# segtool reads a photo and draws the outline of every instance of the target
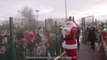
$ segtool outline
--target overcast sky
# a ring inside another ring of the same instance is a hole
[[[64,18],[65,16],[65,10],[64,6],[65,8],[64,4],[65,0],[0,0],[0,20],[2,20],[6,19],[10,16],[14,17],[18,16],[18,10],[20,10],[25,6],[27,6],[33,9],[34,10],[38,9],[39,10],[40,10],[39,14],[39,18],[40,20],[44,20],[44,19],[49,17],[58,18]],[[67,6],[68,12],[68,16],[71,15],[71,16],[75,16],[76,18],[84,16],[93,15],[98,16],[103,15],[107,15],[107,0],[67,0]],[[37,13],[35,12],[34,12],[35,14]]]

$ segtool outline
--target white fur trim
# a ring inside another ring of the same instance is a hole
[[[66,44],[65,41],[62,43],[62,47],[66,49],[77,49],[77,44],[73,44],[69,45]]]
[[[77,27],[75,23],[71,21],[67,21],[65,24],[66,26],[68,22],[69,23],[71,24],[71,27]]]
[[[70,30],[72,29],[69,28],[63,28],[62,30],[62,34],[65,39],[65,36],[70,34]]]
[[[66,45],[66,49],[76,49],[77,48],[77,44],[72,44],[74,45]]]
[[[65,50],[66,45],[65,44],[65,40],[62,44],[62,46]]]

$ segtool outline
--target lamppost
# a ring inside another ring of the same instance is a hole
[[[67,20],[67,1],[65,0],[65,16]]]
[[[35,10],[37,13],[37,19],[38,21],[38,16],[39,10]]]
[[[39,10],[35,10],[37,13],[37,26],[38,24],[38,20],[39,20],[38,16]]]

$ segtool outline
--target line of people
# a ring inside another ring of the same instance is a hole
[[[57,35],[60,37],[58,37],[56,42],[56,38],[55,33],[54,31],[49,31],[45,32],[43,28],[39,27],[39,28],[34,31],[33,32],[30,28],[30,30],[26,30],[22,28],[17,28],[14,32],[14,43],[16,50],[16,55],[18,60],[24,60],[25,58],[25,56],[29,56],[44,57],[49,57],[49,55],[52,57],[54,57],[62,53],[64,51],[62,51],[63,49],[61,48],[61,44],[62,42],[61,41],[62,37],[61,39],[61,34]],[[7,48],[8,44],[9,37],[9,32],[7,30],[2,33],[0,34],[4,34],[0,36],[0,43],[1,41],[0,45],[0,53],[3,51],[4,51],[2,47],[1,49],[1,47],[5,46],[7,50]],[[2,45],[2,43],[3,43],[7,44],[7,47],[6,45]],[[6,55],[4,54],[0,54],[1,56]],[[0,59],[1,60],[6,60],[4,59]],[[60,29],[59,32],[57,33],[60,33]]]
[[[106,42],[106,46],[107,45],[106,40],[107,42],[106,38],[107,34],[105,25],[102,21],[97,28],[93,27],[94,26],[89,26],[87,29],[87,39],[90,43],[91,41],[91,47],[93,50],[98,49],[99,56],[100,58],[98,59],[102,60],[106,60],[107,58],[106,59],[106,54],[105,50],[107,47],[107,46],[105,48],[104,45]],[[97,43],[98,44],[97,49],[95,43]]]
[[[79,39],[80,33],[80,29],[79,29],[77,24],[70,19],[72,18],[70,18],[66,20],[64,24],[61,28],[62,29],[62,33],[64,42],[63,41],[62,45],[66,52],[67,56],[71,58],[73,60],[77,60],[77,49],[81,48],[80,47]],[[101,57],[99,58],[102,60],[106,60],[107,59],[106,56],[106,52],[103,51],[105,50],[104,43],[106,43],[107,45],[106,41],[107,42],[106,38],[107,34],[106,30],[105,29],[105,25],[106,24],[103,23],[99,24],[100,25],[96,28],[92,25],[91,25],[87,28],[86,33],[85,35],[89,43],[90,41],[91,43],[91,49],[95,50],[96,48],[95,43],[98,43],[99,52],[97,53],[99,53]]]

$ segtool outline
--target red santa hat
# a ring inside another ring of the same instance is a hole
[[[77,26],[73,21],[72,22],[70,18],[66,20],[65,23],[66,25],[69,24],[73,27],[77,27]]]

